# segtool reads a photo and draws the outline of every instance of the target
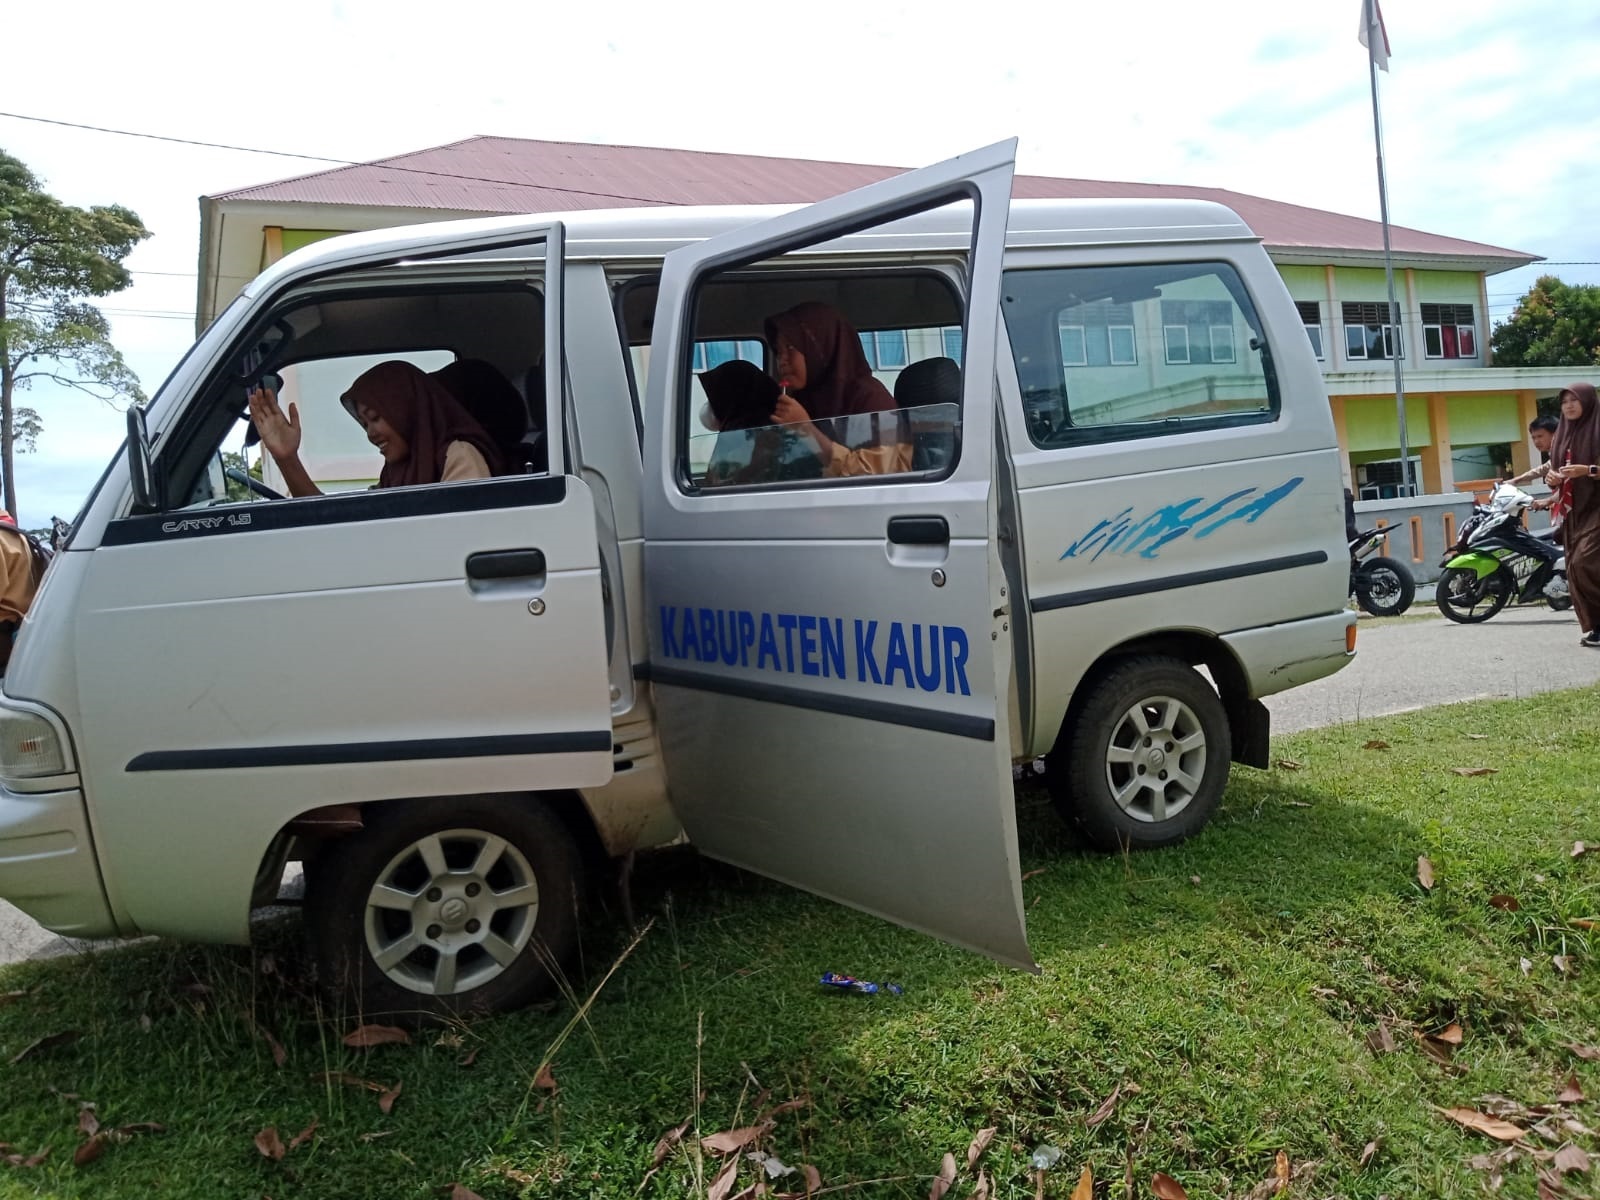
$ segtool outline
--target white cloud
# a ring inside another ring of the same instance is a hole
[[[1033,173],[1216,186],[1369,217],[1378,215],[1365,55],[1356,40],[1360,0],[1235,0],[1224,8],[1134,0],[1119,4],[809,2],[802,7],[736,3],[531,5],[489,0],[451,5],[446,26],[432,0],[290,0],[265,11],[186,0],[152,9],[86,0],[69,17],[93,37],[68,37],[62,9],[36,5],[6,13],[7,44],[40,48],[7,60],[7,109],[66,120],[340,158],[369,158],[480,134],[646,144],[915,165],[1015,133],[1021,138],[1019,169]],[[1568,260],[1600,261],[1590,197],[1600,191],[1600,107],[1588,99],[1591,64],[1600,59],[1600,26],[1589,5],[1557,0],[1396,0],[1385,10],[1393,52],[1390,75],[1380,77],[1394,222]],[[72,203],[126,203],[156,232],[129,264],[147,273],[107,308],[192,312],[200,195],[319,169],[319,164],[75,131],[0,118],[0,146],[22,158]],[[121,436],[121,416],[92,402],[41,391],[34,398],[47,420],[40,455],[18,462],[24,520],[76,506]],[[152,391],[193,338],[190,323],[162,316],[113,315],[114,335]],[[1490,279],[1491,306],[1501,313],[1536,271]],[[1600,282],[1600,267],[1550,267],[1571,280]],[[70,87],[59,56],[71,47]]]

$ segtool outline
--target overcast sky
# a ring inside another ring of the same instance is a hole
[[[1378,212],[1366,54],[1356,41],[1361,0],[1232,0],[1221,4],[971,1],[643,4],[287,0],[267,7],[167,1],[157,6],[85,0],[70,6],[10,5],[0,108],[12,113],[248,147],[363,161],[481,134],[731,151],[915,166],[1016,134],[1022,173],[1219,187],[1376,219]],[[1379,81],[1394,223],[1539,254],[1557,264],[1489,278],[1491,317],[1501,318],[1542,269],[1574,282],[1600,282],[1600,103],[1592,74],[1600,60],[1600,5],[1582,0],[1384,0],[1393,61]],[[136,286],[106,302],[116,342],[152,393],[193,338],[199,196],[319,169],[291,158],[199,148],[0,118],[0,147],[25,161],[58,196],[75,204],[124,203],[155,232],[131,257]],[[122,415],[84,396],[40,389],[24,399],[45,417],[38,453],[18,457],[20,514],[26,526],[74,513],[122,436]]]

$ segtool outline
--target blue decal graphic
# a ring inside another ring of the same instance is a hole
[[[669,659],[823,678],[850,679],[883,687],[971,695],[967,671],[971,642],[962,627],[908,622],[853,619],[800,614],[660,605],[659,610],[662,655]]]
[[[1160,507],[1140,518],[1134,518],[1132,505],[1110,518],[1102,520],[1066,549],[1060,559],[1085,558],[1095,562],[1105,552],[1155,559],[1163,547],[1187,535],[1202,540],[1234,521],[1253,523],[1303,483],[1303,477],[1294,477],[1266,492],[1254,487],[1237,490],[1216,501],[1196,497]]]

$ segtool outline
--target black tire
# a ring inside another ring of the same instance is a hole
[[[546,963],[565,964],[576,942],[576,895],[582,884],[582,859],[573,838],[563,823],[538,801],[506,797],[462,797],[398,802],[370,810],[365,830],[330,843],[307,880],[306,919],[321,981],[349,1012],[408,1023],[504,1011],[525,1005],[553,986]],[[369,905],[383,883],[391,905]],[[386,950],[399,958],[381,965],[375,956]],[[423,847],[443,868],[441,872],[425,863]]]
[[[1225,708],[1210,684],[1187,663],[1163,655],[1122,659],[1089,685],[1047,763],[1047,778],[1057,810],[1097,848],[1109,851],[1158,847],[1186,839],[1204,827],[1220,801],[1228,777],[1231,754],[1231,732]],[[1178,736],[1154,745],[1140,731],[1136,709],[1149,729]],[[1197,745],[1186,751],[1178,745],[1199,735]],[[1176,714],[1168,706],[1174,702],[1181,708]]]
[[[1569,595],[1561,597],[1547,597],[1546,602],[1549,609],[1555,612],[1563,612],[1568,610],[1573,606]]]
[[[1486,577],[1481,578],[1469,567],[1446,567],[1436,583],[1436,604],[1442,614],[1453,621],[1468,624],[1486,621],[1500,612],[1510,600],[1515,590],[1514,578],[1502,566]]]
[[[1390,557],[1380,556],[1363,562],[1357,571],[1355,579],[1355,592],[1358,604],[1362,610],[1374,616],[1388,617],[1401,615],[1409,608],[1415,598],[1415,580],[1410,570],[1402,563]]]

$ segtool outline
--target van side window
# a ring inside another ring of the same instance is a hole
[[[1152,436],[1199,428],[1272,421],[1280,408],[1278,386],[1263,328],[1236,269],[1225,262],[1013,270],[1005,272],[1004,316],[1018,372],[1031,438],[1041,447]]]
[[[933,270],[853,273],[773,272],[771,263],[754,268],[708,276],[696,292],[694,339],[688,358],[678,442],[681,477],[689,491],[735,487],[808,487],[889,476],[942,477],[954,464],[959,442],[963,305],[949,279]],[[637,389],[646,379],[656,285],[647,282],[622,289],[619,314]]]

